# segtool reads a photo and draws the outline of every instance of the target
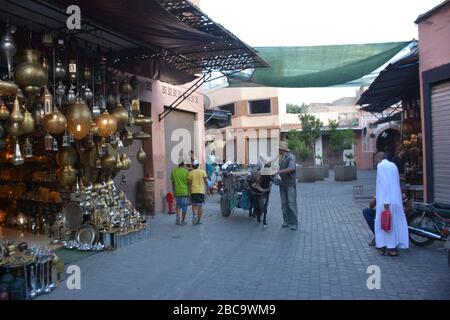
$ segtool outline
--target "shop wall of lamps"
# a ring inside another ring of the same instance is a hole
[[[151,118],[141,115],[139,105],[139,82],[136,77],[125,77],[119,82],[117,75],[108,69],[106,59],[97,54],[96,64],[91,51],[83,55],[77,46],[68,42],[67,38],[58,38],[48,31],[38,35],[29,35],[35,45],[24,48],[18,48],[15,40],[16,28],[8,24],[0,42],[0,50],[6,59],[7,74],[0,82],[0,94],[1,98],[0,111],[0,149],[13,149],[13,153],[8,154],[7,159],[15,166],[22,166],[27,159],[35,158],[33,150],[38,141],[44,141],[44,148],[47,153],[56,152],[55,156],[59,167],[57,174],[60,186],[69,192],[81,176],[85,184],[93,184],[113,178],[121,170],[130,169],[131,161],[122,150],[132,144],[134,140],[149,139],[149,135],[142,131],[134,134],[127,128],[134,125],[142,126],[153,123]],[[147,157],[142,147],[137,154],[138,161],[143,164]]]

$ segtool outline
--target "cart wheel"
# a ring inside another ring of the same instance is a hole
[[[231,213],[230,205],[230,201],[224,196],[222,196],[220,200],[220,207],[222,216],[227,217],[229,217]]]

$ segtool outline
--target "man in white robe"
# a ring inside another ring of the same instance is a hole
[[[397,249],[405,249],[409,248],[409,242],[407,222],[403,207],[402,196],[400,185],[400,181],[398,169],[394,163],[387,160],[386,154],[380,152],[375,157],[377,164],[376,199],[375,237],[376,243],[376,247],[380,249],[380,253],[385,255],[394,256],[398,254]],[[381,229],[381,215],[384,210],[390,210],[392,217],[392,227],[390,233]]]

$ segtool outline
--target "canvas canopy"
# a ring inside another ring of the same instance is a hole
[[[388,43],[318,46],[286,47],[255,47],[258,54],[271,65],[271,68],[251,70],[227,76],[230,87],[266,86],[270,87],[289,88],[324,87],[347,84],[352,86],[359,85],[368,85],[362,81],[357,81],[385,64],[409,44],[411,42],[394,42]]]

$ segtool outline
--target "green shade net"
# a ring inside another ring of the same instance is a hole
[[[357,81],[387,63],[411,42],[393,42],[387,43],[344,45],[289,47],[263,47],[255,48],[260,56],[270,64],[270,68],[257,69],[252,72],[248,70],[228,76],[228,81],[231,87],[265,86],[269,87],[290,88],[324,87],[348,84],[352,86],[359,85],[366,85],[363,80]]]

